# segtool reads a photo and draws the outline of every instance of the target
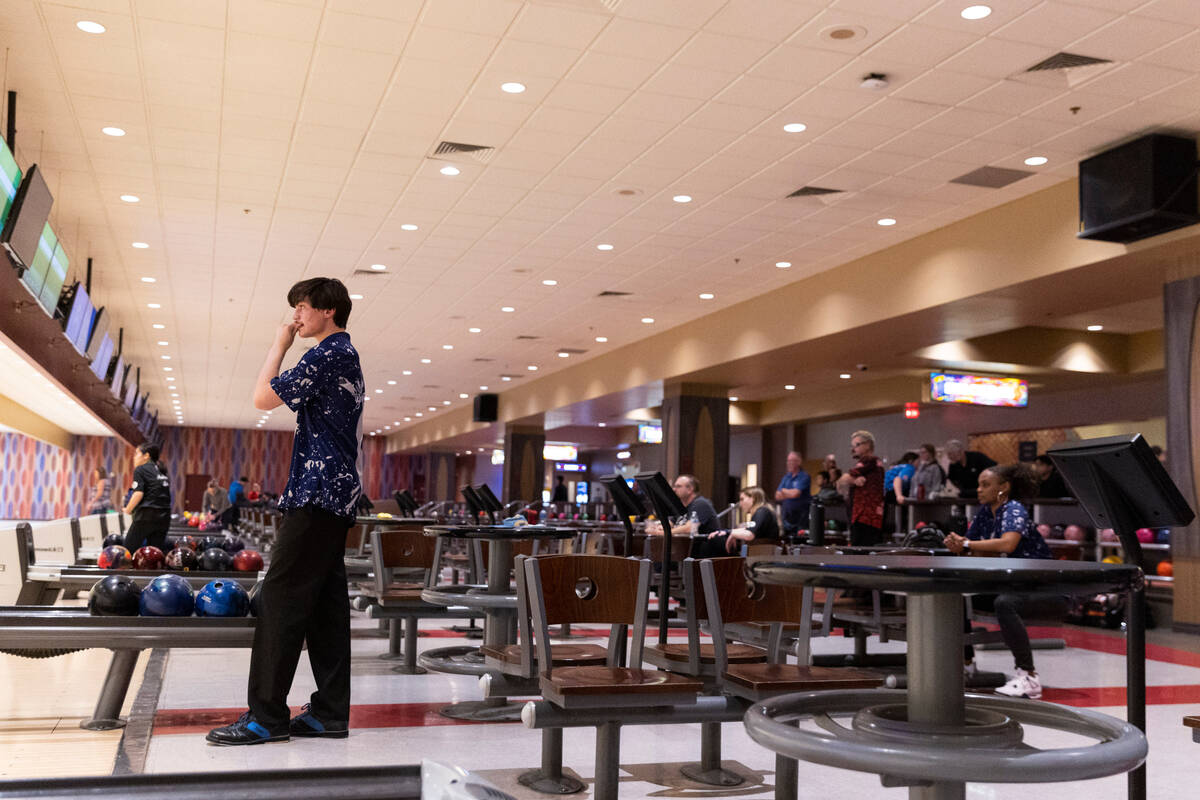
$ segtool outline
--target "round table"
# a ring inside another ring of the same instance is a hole
[[[1034,559],[822,554],[750,558],[747,569],[753,581],[776,584],[883,590],[907,594],[908,693],[879,690],[844,692],[812,692],[781,696],[752,707],[744,719],[749,735],[761,744],[787,757],[880,774],[886,785],[909,785],[911,798],[926,800],[962,800],[967,780],[990,782],[1031,782],[1084,779],[1129,771],[1145,760],[1146,737],[1134,726],[1106,715],[1034,701],[964,694],[962,662],[963,594],[1042,593],[1073,595],[1132,591],[1145,580],[1138,566]],[[1101,740],[1100,745],[1039,751],[1021,743],[1021,722],[1066,730]],[[795,721],[809,716],[825,731],[819,735],[796,729]],[[855,715],[852,727],[843,726],[828,717],[833,713]]]
[[[509,590],[509,574],[513,567],[512,543],[516,541],[569,539],[576,535],[574,529],[537,525],[512,526],[446,525],[429,525],[424,528],[425,535],[489,542],[486,588],[456,587],[431,587],[422,591],[422,600],[441,605],[469,605],[481,609],[485,616],[484,645],[498,649],[515,642],[513,621],[517,603]],[[483,675],[483,660],[476,647],[458,646],[422,653],[421,662],[430,669],[461,674]],[[453,718],[480,721],[519,720],[520,706],[509,704],[503,697],[452,704],[441,710],[442,714]]]

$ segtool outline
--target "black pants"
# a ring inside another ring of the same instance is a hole
[[[131,553],[144,546],[153,546],[165,551],[166,540],[170,522],[170,511],[166,509],[135,509],[133,519],[128,530],[125,535],[124,546]]]
[[[879,544],[882,538],[882,530],[880,528],[859,522],[855,522],[850,525],[849,532],[850,546],[871,546]]]
[[[286,732],[290,716],[287,701],[303,644],[307,641],[309,659],[317,688],[310,698],[311,712],[325,722],[349,722],[351,664],[349,603],[344,562],[345,538],[351,520],[312,506],[286,511],[279,526],[268,571],[259,595],[260,613],[254,639],[248,685],[248,706],[257,721],[273,733]]]
[[[978,610],[986,610],[989,604],[996,617],[1006,646],[1013,654],[1015,666],[1028,672],[1035,672],[1029,637],[1022,616],[1044,621],[1056,621],[1064,618],[1069,608],[1069,600],[1066,596],[1043,594],[1019,595],[1002,595],[976,596],[971,603]],[[974,660],[974,648],[968,644],[964,649],[965,661]],[[964,632],[970,633],[970,621],[966,620]]]

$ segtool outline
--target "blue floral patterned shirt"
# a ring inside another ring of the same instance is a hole
[[[278,505],[281,510],[312,505],[349,518],[353,517],[361,489],[359,462],[365,389],[359,358],[348,333],[342,331],[330,335],[306,352],[295,366],[271,380],[271,387],[283,402],[298,415],[289,479]]]
[[[1021,538],[1015,550],[1010,553],[1009,557],[1018,558],[1049,559],[1052,555],[1048,545],[1037,530],[1028,511],[1023,504],[1015,500],[1009,500],[1000,507],[998,514],[994,515],[989,505],[982,505],[974,517],[967,531],[967,538],[971,540],[980,540],[1000,538],[1004,532],[1015,531],[1021,533]]]

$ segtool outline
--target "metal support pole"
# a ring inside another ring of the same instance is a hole
[[[680,769],[681,774],[690,779],[707,785],[725,787],[738,786],[746,781],[743,777],[734,772],[721,768],[721,748],[722,734],[720,722],[702,722],[700,726],[701,730],[701,755],[699,764],[685,764]]]
[[[401,641],[402,635],[401,626],[402,620],[399,618],[392,618],[387,620],[388,638],[388,651],[378,657],[385,660],[398,660],[404,657],[401,651]]]
[[[418,619],[414,617],[409,617],[404,620],[404,663],[393,668],[393,672],[401,674],[425,674],[427,670],[417,665],[417,653]]]
[[[6,140],[9,150],[15,157],[15,147],[16,125],[15,119],[16,111],[16,103],[17,93],[11,90],[7,92],[6,136]]]
[[[798,800],[798,761],[776,753],[775,800]]]
[[[113,656],[102,687],[100,696],[92,718],[81,722],[80,727],[87,730],[109,730],[124,727],[127,721],[120,719],[120,712],[135,669],[140,650],[134,649],[113,649]]]
[[[540,768],[518,775],[518,783],[545,794],[570,794],[582,791],[586,787],[580,780],[562,774],[562,756],[563,728],[544,728],[542,732],[542,752]]]
[[[1131,591],[1127,608],[1126,635],[1127,659],[1127,721],[1142,731],[1146,732],[1145,624],[1146,608],[1145,587]],[[1147,771],[1144,762],[1127,775],[1127,795],[1130,800],[1145,800]]]
[[[907,599],[908,641],[907,673],[908,683],[908,722],[931,725],[963,726],[965,722],[962,625],[963,601],[958,594],[909,594]],[[909,800],[965,800],[965,783],[946,781],[909,789]]]
[[[618,722],[607,722],[597,726],[596,738],[595,777],[595,785],[593,800],[618,800],[619,792],[620,726]]]

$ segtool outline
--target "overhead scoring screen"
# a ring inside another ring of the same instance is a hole
[[[1022,379],[935,372],[931,374],[931,399],[938,402],[959,403],[1006,407],[1026,407],[1028,403],[1028,382]]]

